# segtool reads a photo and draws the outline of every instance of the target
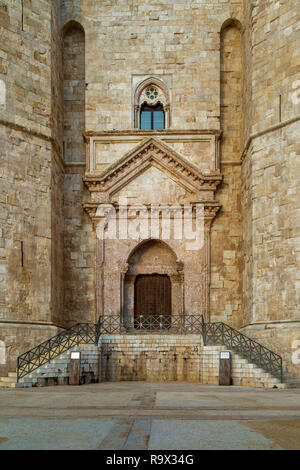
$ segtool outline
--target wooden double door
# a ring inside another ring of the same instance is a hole
[[[149,275],[138,275],[135,281],[134,312],[135,328],[151,329],[157,329],[166,328],[170,325],[171,305],[171,282],[168,275],[154,274]]]

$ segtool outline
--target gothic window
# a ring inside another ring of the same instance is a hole
[[[168,87],[159,79],[154,77],[150,77],[138,85],[135,92],[134,105],[134,127],[143,130],[161,130],[170,127],[170,103]]]

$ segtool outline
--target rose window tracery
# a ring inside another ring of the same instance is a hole
[[[152,86],[148,87],[147,87],[146,91],[146,95],[150,100],[154,100],[158,95],[158,91],[156,87]]]

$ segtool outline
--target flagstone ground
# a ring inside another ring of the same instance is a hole
[[[242,387],[224,387],[206,386],[188,383],[174,383],[116,382],[75,386],[61,386],[31,389],[0,389],[0,450],[9,449],[53,449],[154,450],[254,449],[300,449],[300,389],[286,390],[265,390]]]

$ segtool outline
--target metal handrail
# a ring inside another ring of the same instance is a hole
[[[96,325],[88,323],[78,323],[67,329],[61,332],[21,355],[17,358],[17,376],[18,380],[39,367],[49,362],[57,357],[62,353],[80,344],[97,344]]]
[[[136,315],[132,318],[121,321],[119,316],[100,316],[98,321],[97,328],[99,335],[105,333],[111,334],[116,333],[122,334],[137,331],[149,331],[179,334],[197,333],[201,335],[202,331],[203,318],[202,315],[165,315],[156,314],[152,315]]]
[[[224,345],[232,350],[276,377],[282,382],[283,378],[282,357],[261,344],[223,322],[214,322],[210,323],[203,323],[202,333],[204,345],[215,345],[217,344]]]
[[[102,334],[127,334],[133,332],[149,331],[176,334],[187,334],[196,333],[202,335],[204,345],[214,345],[219,344],[227,347],[277,377],[282,381],[282,359],[279,355],[247,336],[223,322],[205,323],[202,315],[138,315],[131,319],[123,319],[118,315],[113,316],[99,316],[97,324],[85,323],[78,323],[54,336],[21,355],[17,358],[17,374],[18,380],[73,347],[82,344],[98,344],[99,338]]]

